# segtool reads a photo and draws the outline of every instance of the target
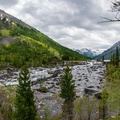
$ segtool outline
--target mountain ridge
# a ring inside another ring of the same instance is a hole
[[[111,55],[115,53],[116,47],[118,47],[119,51],[119,57],[120,55],[120,41],[117,42],[111,46],[111,47],[106,50],[101,54],[95,57],[95,59],[102,60],[103,55],[104,57],[104,59],[106,59],[110,60],[111,56]]]
[[[7,21],[11,20],[10,21],[14,23],[12,24],[16,23],[19,23],[23,25],[25,25],[31,27],[33,26],[31,26],[19,19],[7,13],[3,10],[0,9],[0,16],[1,20],[3,16],[5,19],[5,17],[9,20]]]
[[[49,64],[54,63],[55,65],[58,61],[65,60],[84,60],[88,59],[88,58],[82,55],[81,55],[74,51],[66,47],[61,45],[42,33],[36,29],[32,27],[18,19],[12,16],[1,10],[0,11],[0,54],[0,65],[4,64],[16,67],[19,67],[25,64],[26,64],[29,66],[40,66],[44,64]]]

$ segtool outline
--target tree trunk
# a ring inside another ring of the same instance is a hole
[[[64,104],[62,108],[62,118],[66,120],[72,120],[73,118],[73,103],[69,102],[68,103],[64,103]]]

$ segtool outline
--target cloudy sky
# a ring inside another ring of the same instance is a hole
[[[18,18],[32,26],[36,28],[56,41],[61,44],[72,49],[74,48],[78,49],[85,48],[94,49],[92,50],[98,49],[103,50],[107,49],[116,42],[120,40],[120,22],[112,23],[105,23],[101,24],[97,22],[103,21],[102,17],[106,16],[112,18],[114,18],[114,14],[109,11],[110,10],[111,2],[113,0],[8,0],[0,0],[0,9],[2,9],[8,13]]]

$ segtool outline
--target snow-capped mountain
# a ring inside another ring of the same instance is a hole
[[[92,58],[102,53],[102,51],[101,51],[97,49],[98,50],[93,50],[85,48],[82,49],[78,50],[80,49],[75,49],[73,50],[88,57]]]

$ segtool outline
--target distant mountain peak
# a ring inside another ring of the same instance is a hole
[[[102,51],[98,49],[96,50],[92,50],[87,48],[84,48],[80,49],[74,49],[74,51],[79,52],[77,53],[82,54],[88,57],[92,58],[102,53]]]

